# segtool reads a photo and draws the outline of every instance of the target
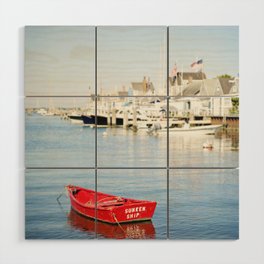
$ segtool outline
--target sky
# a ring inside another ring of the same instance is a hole
[[[25,28],[25,95],[51,95],[89,96],[94,93],[95,59],[95,28],[84,26],[30,26]],[[166,85],[167,27],[161,26],[122,26],[97,27],[97,72],[98,94],[109,95],[116,95],[119,90],[131,88],[131,82],[141,82],[144,76],[149,77],[155,87],[157,95],[166,95]],[[190,64],[198,59],[203,59],[203,70],[209,79],[225,73],[236,77],[239,72],[239,29],[235,26],[171,26],[169,30],[169,71],[177,64],[178,71],[191,71]]]
[[[26,99],[25,97],[24,105],[25,109],[30,108],[46,108],[50,109],[59,108],[66,108],[75,109],[80,108],[84,109],[91,108],[95,109],[95,102],[90,98],[92,97],[48,97],[50,98],[44,97],[27,97]]]
[[[170,70],[176,62],[178,71],[193,71],[190,67],[191,63],[195,61],[197,58],[203,60],[203,70],[207,77],[208,78],[212,78],[224,74],[228,74],[232,76],[237,76],[239,72],[239,28],[236,26],[177,26],[169,28],[169,50],[170,54],[169,59]]]
[[[97,42],[98,46],[97,50],[98,66],[98,93],[109,94],[118,90],[121,90],[124,85],[126,90],[131,86],[131,82],[141,82],[145,76],[150,78],[154,85],[155,89],[159,90],[164,93],[166,93],[166,65],[167,27],[143,27],[123,27],[98,27],[97,34]]]
[[[94,27],[78,26],[29,26],[25,28],[25,96],[32,95],[36,96],[41,95],[87,95],[93,93],[94,89],[94,76],[95,54],[95,31]]]

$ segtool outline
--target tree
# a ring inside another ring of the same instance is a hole
[[[230,114],[239,114],[239,98],[237,97],[233,97],[235,98],[231,98],[232,104],[232,108],[230,110]]]
[[[224,75],[219,75],[218,78],[231,78],[233,77],[228,74],[222,74]]]

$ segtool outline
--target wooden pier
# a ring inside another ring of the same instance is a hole
[[[231,128],[238,129],[239,127],[239,116],[212,116],[211,119],[212,125],[224,124],[223,125],[227,128]]]

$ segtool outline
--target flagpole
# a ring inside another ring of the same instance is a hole
[[[182,93],[183,79],[183,64],[181,65],[182,67],[181,66],[182,70],[181,81],[180,91],[181,90],[180,92],[182,97]]]
[[[202,77],[202,82],[203,80],[203,61],[202,63],[201,71]]]

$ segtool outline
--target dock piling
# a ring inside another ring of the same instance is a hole
[[[127,128],[128,126],[128,112],[126,111],[124,111],[123,124],[123,128]]]
[[[116,126],[116,108],[112,108],[112,126]]]
[[[111,109],[110,105],[108,105],[107,116],[107,126],[110,126],[111,124],[111,119],[110,112],[111,114]]]

